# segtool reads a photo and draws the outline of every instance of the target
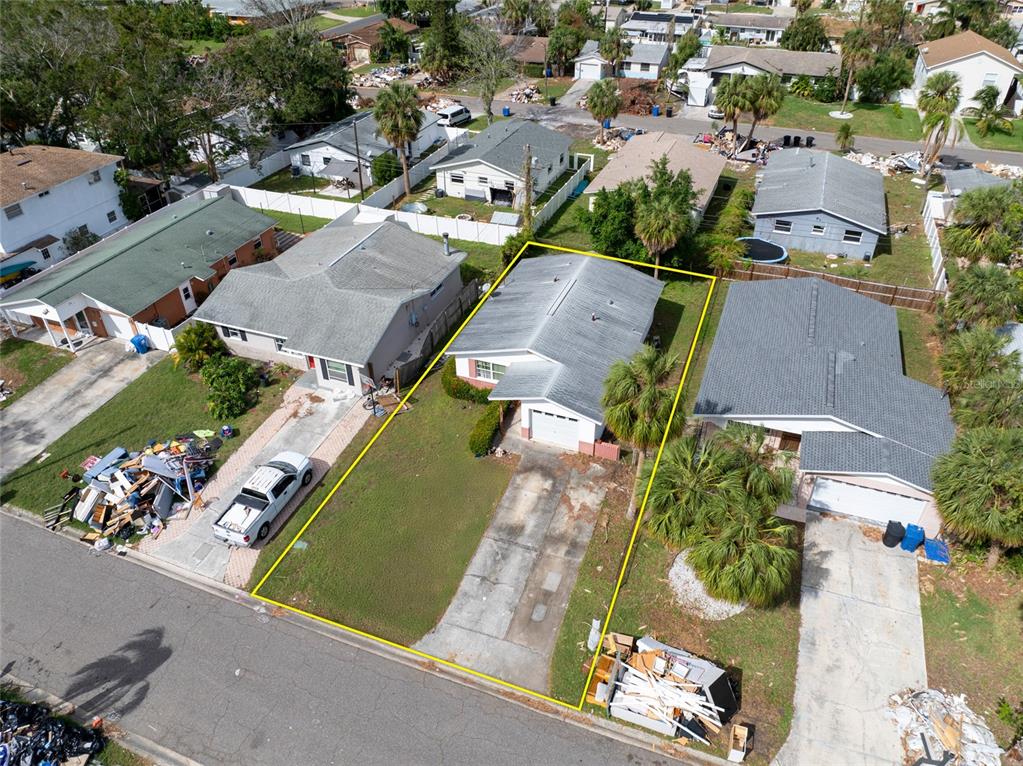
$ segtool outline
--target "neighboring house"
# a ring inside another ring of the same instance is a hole
[[[728,39],[740,41],[745,43],[759,45],[777,45],[783,32],[791,23],[794,17],[753,13],[749,14],[735,13],[715,13],[705,17],[714,29],[722,31]]]
[[[518,119],[510,119],[496,122],[450,152],[444,160],[433,166],[436,176],[436,187],[446,195],[466,199],[475,199],[498,205],[515,206],[520,204],[525,182],[524,176],[525,146],[529,146],[532,159],[533,201],[546,190],[549,185],[569,169],[571,139],[567,135],[544,127],[535,122]]]
[[[1023,76],[1023,65],[1008,50],[972,31],[967,31],[949,37],[919,44],[912,93],[904,94],[903,100],[915,104],[928,78],[939,72],[950,71],[958,76],[962,95],[959,111],[965,108],[979,106],[973,97],[978,90],[987,85],[994,85],[999,91],[999,102],[1010,106],[1015,114],[1020,114],[1023,103],[1023,88],[1017,78]]]
[[[944,189],[928,191],[927,204],[931,216],[939,222],[944,223],[951,222],[955,206],[959,197],[963,194],[981,188],[1011,185],[1011,180],[999,177],[974,167],[958,169],[943,171],[944,181]]]
[[[252,7],[251,3],[247,0],[203,0],[203,4],[210,12],[225,16],[229,23],[236,25],[245,25],[261,17],[261,13]],[[173,4],[181,0],[161,0],[166,4]]]
[[[725,157],[694,145],[688,136],[657,131],[635,136],[626,142],[619,151],[613,154],[605,166],[582,192],[589,197],[589,205],[591,209],[597,192],[603,189],[613,190],[626,182],[648,177],[651,164],[662,157],[667,157],[669,169],[673,172],[684,170],[688,171],[698,195],[694,211],[698,219],[702,218],[712,197],[720,176],[727,163]]]
[[[599,43],[595,40],[586,40],[579,54],[573,61],[574,79],[593,80],[600,80],[609,75],[610,65],[600,54],[598,49]]]
[[[345,178],[357,189],[359,181],[359,167],[361,166],[363,186],[368,187],[373,184],[371,165],[373,158],[383,153],[396,153],[394,149],[378,131],[377,123],[371,111],[364,111],[346,118],[304,140],[291,145],[287,150],[291,157],[291,166],[303,175],[317,176],[332,179]],[[423,122],[418,136],[409,148],[409,158],[416,158],[430,146],[446,139],[446,134],[435,113],[423,109]]]
[[[661,43],[669,42],[673,44],[695,25],[696,17],[690,14],[685,14],[646,12],[636,11],[628,20],[621,24],[621,28],[635,43],[640,41]],[[672,40],[668,41],[668,30],[674,20],[674,32]]]
[[[214,325],[232,350],[241,355],[290,364],[298,368],[315,370],[319,384],[360,396],[368,387],[378,386],[384,377],[392,377],[396,361],[422,340],[425,330],[457,297],[462,287],[459,264],[465,253],[451,253],[445,245],[392,222],[344,226],[337,221],[309,235],[277,259],[233,272],[197,313],[196,318]]]
[[[620,26],[626,22],[629,17],[629,11],[622,5],[612,5],[606,2],[591,4],[590,11],[591,16],[602,21],[602,25],[605,31]]]
[[[128,339],[139,333],[143,324],[172,329],[193,313],[231,269],[277,255],[272,219],[227,198],[198,199],[190,198],[163,208],[13,288],[0,299],[0,310],[6,319],[43,328],[53,346],[74,346],[84,335]]]
[[[44,269],[70,254],[62,241],[72,231],[103,236],[128,224],[119,201],[119,188],[114,177],[122,156],[42,145],[31,145],[0,152],[0,206],[4,210],[0,220],[0,254],[5,278],[26,268]]]
[[[325,30],[320,33],[321,40],[330,42],[334,47],[344,51],[347,60],[350,65],[356,66],[372,62],[381,44],[381,30],[387,24],[409,36],[413,41],[419,30],[419,26],[396,17],[386,18],[381,14],[371,16]]]
[[[637,43],[632,44],[632,50],[620,64],[620,69],[615,76],[631,78],[655,80],[659,78],[662,68],[667,65],[671,49],[667,43]],[[610,72],[610,63],[600,55],[597,41],[591,40],[585,43],[579,55],[573,61],[575,79],[598,80],[608,76]]]
[[[744,75],[776,74],[786,83],[800,76],[806,76],[814,80],[830,75],[836,76],[841,66],[841,57],[833,53],[794,51],[778,48],[755,48],[739,46],[725,46],[715,45],[710,48],[705,58],[690,59],[685,68],[710,74],[715,84],[723,78],[733,74]]]
[[[509,52],[514,60],[522,65],[544,65],[547,60],[547,49],[550,38],[519,35],[500,35],[502,46]]]
[[[245,166],[254,167],[262,160],[269,156],[285,150],[298,140],[298,135],[292,130],[272,131],[253,119],[250,112],[243,107],[227,112],[215,121],[224,128],[211,132],[210,137],[216,156],[218,173],[221,177],[233,170]],[[188,146],[189,158],[196,162],[205,163],[206,157],[196,138]],[[252,147],[229,153],[229,134],[234,135],[249,143]]]
[[[905,9],[917,15],[928,16],[938,12],[946,0],[905,0],[904,5]]]
[[[857,23],[854,19],[842,18],[831,16],[820,16],[821,20],[823,24],[825,32],[832,50],[836,53],[841,53],[841,42],[843,38],[848,32],[857,27]],[[834,76],[838,76],[837,69]]]
[[[948,451],[955,431],[943,391],[905,377],[896,309],[817,278],[796,278],[731,284],[695,405],[694,415],[721,427],[732,421],[766,427],[775,447],[799,452],[800,504],[884,524],[890,519],[923,525],[934,535],[938,523],[932,497],[931,469],[936,458]]]
[[[630,359],[646,340],[663,283],[627,265],[592,257],[574,254],[537,257],[520,261],[449,347],[449,354],[455,357],[457,374],[476,387],[491,389],[490,400],[521,402],[521,436],[589,454],[614,455],[618,451],[600,443],[605,429],[604,412],[601,400],[605,381],[613,362]]]
[[[755,201],[751,212],[755,220],[754,235],[791,249],[841,255],[852,259],[869,260],[874,254],[879,238],[887,234],[886,202],[882,176],[876,171],[827,152],[801,149],[793,149],[774,153],[757,188]]]

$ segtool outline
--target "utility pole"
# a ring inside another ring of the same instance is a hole
[[[362,163],[361,154],[359,148],[357,125],[358,120],[353,118],[352,124],[354,136],[355,149],[360,195],[360,201],[365,200],[363,178],[361,167]]]
[[[533,198],[533,186],[532,163],[531,148],[529,144],[524,145],[524,163],[523,176],[524,182],[522,210],[522,230],[528,230],[532,228],[533,216],[532,206]]]

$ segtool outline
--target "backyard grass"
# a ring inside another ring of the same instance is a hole
[[[970,141],[980,148],[993,150],[1023,152],[1023,119],[1017,119],[1012,122],[1013,129],[1011,134],[1000,132],[989,132],[987,136],[982,137],[976,129],[975,120],[964,120],[963,122]]]
[[[432,90],[437,93],[444,94],[456,97],[480,97],[481,89],[481,83],[470,81],[456,82],[438,86]],[[507,77],[499,80],[496,86],[495,93],[500,93],[515,85],[516,81],[514,78]]]
[[[487,118],[485,114],[481,114],[470,121],[463,126],[465,129],[475,131],[481,131],[487,128],[489,125]],[[503,117],[499,112],[492,115],[492,122],[497,122],[508,118]]]
[[[875,136],[913,141],[921,140],[921,123],[915,109],[902,108],[900,113],[892,104],[864,104],[850,103],[848,109],[854,115],[851,121],[854,134],[861,136]],[[780,111],[767,121],[769,125],[790,127],[796,130],[810,130],[834,133],[844,121],[829,117],[829,112],[841,110],[841,103],[822,103],[805,99],[789,94],[785,98]]]
[[[304,215],[300,213],[291,213],[274,210],[259,208],[260,212],[275,220],[278,227],[286,231],[298,234],[304,234],[315,231],[329,223],[332,219]]]
[[[570,179],[576,171],[570,168],[563,173],[548,186],[541,195],[534,200],[534,206],[538,209],[543,207]]]
[[[481,285],[485,282],[491,282],[500,274],[504,267],[502,260],[502,246],[451,239],[449,241],[452,248],[465,251],[468,255],[461,265],[463,280],[467,281],[473,278],[479,278]]]
[[[971,709],[984,717],[1001,745],[1006,746],[1011,735],[1011,727],[997,718],[995,711],[999,698],[1004,694],[1014,706],[1023,702],[1023,578],[1004,565],[993,571],[987,570],[982,563],[953,548],[953,563],[946,567],[922,565],[920,571],[921,607],[929,687],[945,689],[952,694],[964,693]]]
[[[0,377],[8,389],[12,390],[13,394],[0,404],[0,410],[8,406],[74,359],[73,353],[39,343],[12,337],[0,341]]]
[[[41,461],[28,463],[5,478],[0,501],[38,514],[58,502],[69,486],[58,476],[63,469],[80,473],[80,465],[90,455],[102,456],[119,446],[129,450],[140,450],[150,442],[197,429],[218,430],[223,423],[213,418],[206,412],[207,390],[197,376],[187,374],[183,367],[175,368],[173,360],[168,358],[155,365],[127,386],[109,401],[45,449],[48,456]],[[225,441],[217,455],[216,466],[221,465],[279,404],[294,376],[290,375],[275,382],[271,387],[259,389],[259,401],[250,411],[230,422],[239,435]]]
[[[307,191],[318,191],[330,185],[327,179],[305,175],[293,176],[290,167],[288,167],[274,173],[253,184],[249,188],[281,193],[293,193]]]
[[[935,317],[930,314],[903,308],[896,308],[898,320],[905,372],[908,377],[939,388],[941,384],[937,359],[940,353],[940,344],[934,334],[935,326]]]
[[[477,460],[468,449],[467,438],[484,407],[448,397],[441,388],[439,371],[424,380],[409,411],[396,417],[301,538],[308,548],[290,551],[260,590],[260,594],[408,646],[434,627],[453,597],[514,470],[513,460],[493,457]],[[273,564],[273,552],[285,546],[323,498],[322,489],[306,502],[271,547],[262,553],[253,578],[258,578]],[[342,455],[324,483],[331,487],[381,422],[375,418]]]

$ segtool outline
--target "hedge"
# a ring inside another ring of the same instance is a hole
[[[503,413],[503,402],[491,402],[487,406],[470,433],[468,440],[469,450],[478,457],[488,454],[496,434],[500,429]]]
[[[480,404],[488,404],[489,390],[475,387],[457,376],[454,357],[450,357],[444,365],[441,376],[442,387],[447,394],[453,398],[469,401]]]

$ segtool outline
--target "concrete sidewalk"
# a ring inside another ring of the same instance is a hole
[[[0,411],[0,429],[3,435],[3,448],[0,452],[0,476],[4,476],[33,459],[49,445],[85,419],[148,369],[167,355],[161,351],[151,351],[142,355],[125,351],[123,342],[118,340],[92,341],[77,352],[77,357],[8,407]]]

